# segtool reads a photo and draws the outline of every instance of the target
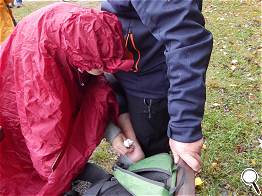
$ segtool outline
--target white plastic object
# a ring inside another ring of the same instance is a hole
[[[126,148],[130,148],[134,143],[134,141],[130,139],[128,139],[124,140],[124,143],[123,143]]]

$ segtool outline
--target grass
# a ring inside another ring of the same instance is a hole
[[[261,23],[260,1],[250,0],[205,0],[203,12],[206,18],[206,27],[214,34],[214,48],[207,75],[207,97],[206,110],[203,125],[206,148],[202,152],[203,167],[200,177],[205,183],[197,189],[200,195],[245,195],[253,193],[250,188],[242,183],[240,179],[241,172],[248,167],[253,167],[262,177],[262,149],[257,148],[259,144],[258,139],[262,134],[261,129],[261,56],[262,48],[260,27]],[[115,157],[107,143],[103,142],[91,159],[109,169],[114,161]],[[26,2],[24,7],[19,9],[14,10],[15,17],[19,20],[33,11],[51,2]],[[90,7],[99,7],[99,2],[86,2],[81,4]],[[262,181],[260,177],[258,184],[262,187]]]
[[[214,48],[207,76],[207,99],[205,116],[203,124],[207,147],[202,156],[203,162],[203,171],[200,177],[205,181],[204,185],[200,190],[201,194],[206,195],[215,195],[224,191],[238,195],[246,195],[251,190],[241,182],[240,177],[242,171],[247,167],[252,167],[261,174],[262,170],[262,157],[261,148],[256,147],[259,145],[258,139],[261,134],[261,82],[261,51],[260,12],[260,3],[257,1],[227,1],[210,0],[205,3],[204,13],[206,17],[207,27],[214,35]],[[261,177],[258,184],[262,185]],[[236,59],[237,63],[231,64]]]

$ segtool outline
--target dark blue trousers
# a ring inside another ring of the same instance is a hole
[[[128,110],[130,114],[132,124],[137,138],[144,152],[146,157],[159,153],[164,152],[169,152],[170,150],[168,142],[167,132],[167,128],[169,120],[169,116],[167,106],[167,98],[157,99],[152,99],[142,98],[131,96],[126,94],[128,105]]]

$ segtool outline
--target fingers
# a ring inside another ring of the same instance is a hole
[[[126,155],[124,154],[130,153],[134,151],[134,147],[132,146],[129,148],[126,147],[121,143],[118,144],[113,146],[114,150],[119,154],[122,155]]]
[[[175,152],[173,152],[174,162],[176,165],[178,163],[180,158],[178,154]]]
[[[190,167],[196,172],[199,172],[201,168],[201,160],[200,156],[196,153],[191,153],[193,154],[185,154],[181,155],[181,159],[183,159],[189,166]]]
[[[144,153],[140,147],[138,143],[135,143],[133,151],[130,153],[126,154],[129,159],[133,162],[136,162],[143,159],[144,157]]]
[[[124,144],[124,141],[127,139],[124,134],[120,133],[114,138],[114,140],[112,142],[112,146],[113,148],[116,152],[117,153],[121,155],[127,155],[125,154],[130,153],[134,151],[135,147],[135,145],[131,145],[130,147],[126,147]]]

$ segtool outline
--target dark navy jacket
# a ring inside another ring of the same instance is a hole
[[[201,13],[202,0],[109,0],[102,3],[102,9],[116,14],[121,22],[125,36],[126,38],[129,31],[134,35],[134,42],[135,46],[132,52],[136,61],[138,61],[138,72],[119,72],[116,76],[127,93],[134,96],[145,98],[162,98],[168,96],[168,107],[170,118],[169,127],[167,131],[169,137],[178,141],[185,142],[192,142],[202,138],[201,123],[203,117],[205,100],[205,76],[212,49],[212,34],[204,28],[204,19]]]

